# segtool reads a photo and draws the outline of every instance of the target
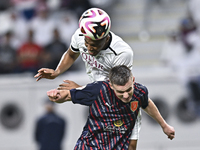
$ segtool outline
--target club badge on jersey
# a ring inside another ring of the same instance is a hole
[[[138,105],[138,101],[134,101],[130,103],[130,107],[133,112],[135,112],[137,109]]]
[[[122,120],[118,120],[114,122],[114,125],[117,127],[119,127],[123,125],[123,121]]]

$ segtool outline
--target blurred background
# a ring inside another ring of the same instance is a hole
[[[200,146],[200,79],[200,9],[200,0],[94,0],[0,0],[0,93],[1,97],[0,102],[0,150],[37,150],[38,146],[35,137],[36,123],[38,119],[45,113],[44,102],[47,98],[46,91],[55,88],[65,79],[73,80],[81,85],[88,84],[89,80],[86,74],[82,60],[78,59],[69,70],[54,80],[49,80],[43,79],[37,83],[33,77],[39,68],[46,67],[55,69],[61,56],[66,50],[70,44],[71,36],[78,27],[78,20],[81,14],[87,9],[91,7],[98,7],[103,9],[110,15],[112,23],[111,31],[120,36],[131,46],[134,52],[134,60],[133,73],[136,78],[136,82],[142,83],[147,86],[149,90],[149,96],[153,100],[168,123],[174,127],[176,131],[176,138],[171,141],[167,139],[159,125],[157,124],[143,112],[142,127],[138,144],[138,150],[199,150]],[[62,144],[64,150],[72,150],[81,133],[87,117],[88,109],[84,106],[74,105],[70,103],[55,104],[55,111],[66,121],[64,137]]]

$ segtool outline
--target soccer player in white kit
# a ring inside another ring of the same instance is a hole
[[[79,21],[79,28],[75,32],[72,37],[70,46],[66,52],[63,55],[60,62],[55,70],[46,68],[42,68],[37,72],[39,73],[34,76],[38,81],[42,78],[53,79],[55,78],[64,72],[69,69],[74,62],[80,55],[85,63],[86,71],[91,81],[99,81],[108,80],[109,71],[112,67],[120,65],[126,65],[131,71],[133,64],[133,51],[130,46],[119,37],[110,31],[111,23],[109,15],[104,11],[98,8],[92,8],[85,11],[82,15]],[[137,142],[141,125],[141,109],[139,115],[138,113],[137,121],[132,132],[130,139],[129,150],[136,150]],[[74,82],[67,80],[65,81],[68,84],[62,84],[61,89],[69,89],[76,88],[80,86]]]

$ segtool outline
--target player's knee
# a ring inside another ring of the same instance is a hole
[[[137,142],[137,140],[130,140],[129,145],[129,146],[128,150],[136,150]]]

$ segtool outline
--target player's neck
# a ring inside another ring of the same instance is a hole
[[[110,35],[108,35],[108,36],[105,43],[103,48],[101,49],[103,50],[107,49],[109,47],[110,43],[110,38],[111,40]]]

